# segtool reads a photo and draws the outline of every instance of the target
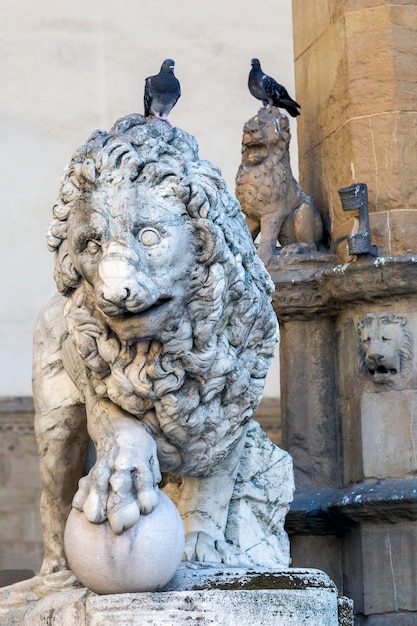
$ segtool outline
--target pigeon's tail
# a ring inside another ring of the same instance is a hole
[[[296,108],[292,106],[283,106],[292,117],[296,117],[296,116],[300,115],[300,111]]]
[[[298,109],[302,107],[296,102],[290,98],[288,99],[284,99],[280,98],[280,99],[276,101],[276,105],[274,101],[275,106],[283,108],[293,117],[300,115],[300,111]]]

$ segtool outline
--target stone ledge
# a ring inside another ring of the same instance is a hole
[[[34,434],[34,407],[32,397],[23,397],[0,397],[0,433],[9,432],[14,432],[20,434]]]
[[[34,407],[33,398],[30,396],[0,396],[0,413],[34,413]]]
[[[359,522],[368,521],[388,522],[395,523],[403,521],[417,520],[417,478],[383,480],[357,484],[341,489],[317,490],[300,490],[295,496],[286,519],[286,529],[289,534],[309,534],[318,535],[335,534],[339,535]]]
[[[183,564],[170,584],[159,592],[118,594],[98,596],[84,588],[75,588],[51,594],[40,600],[21,606],[0,607],[0,622],[6,626],[16,626],[23,623],[27,626],[40,626],[46,622],[51,626],[133,626],[138,624],[153,626],[169,626],[191,622],[204,626],[221,624],[225,626],[334,626],[351,626],[353,622],[352,602],[345,598],[339,598],[334,584],[324,572],[312,569],[293,569],[270,572],[229,568],[210,568]]]
[[[334,257],[328,254],[328,261],[321,257],[319,262],[313,258],[302,258],[300,254],[286,259],[277,259],[275,265],[268,268],[276,287],[273,297],[273,307],[280,321],[306,320],[320,316],[334,316],[346,309],[346,305],[371,303],[388,298],[391,302],[394,298],[417,295],[417,253],[394,257],[372,257],[368,255],[357,257],[356,261],[344,264],[334,264]]]
[[[355,624],[358,626],[416,626],[416,613],[388,613],[384,615],[381,614],[366,616],[357,615]]]

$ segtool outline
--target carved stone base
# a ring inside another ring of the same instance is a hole
[[[237,569],[193,568],[184,565],[163,591],[152,593],[97,595],[84,588],[77,588],[48,595],[44,598],[23,607],[0,608],[0,623],[5,626],[40,626],[46,622],[51,626],[133,626],[138,624],[152,626],[170,626],[174,624],[197,623],[201,626],[221,624],[225,626],[346,626],[353,626],[352,605],[348,598],[339,598],[334,584],[325,573],[314,569],[291,569],[274,572],[257,571]]]

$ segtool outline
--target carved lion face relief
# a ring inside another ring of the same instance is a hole
[[[412,360],[413,350],[413,340],[410,331],[406,328],[407,318],[393,314],[383,314],[379,315],[367,313],[357,326],[360,339],[360,347],[359,358],[361,371],[369,375],[373,382],[383,384],[394,381],[403,370],[404,362]]]

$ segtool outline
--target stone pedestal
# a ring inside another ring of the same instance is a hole
[[[317,570],[299,569],[271,572],[208,568],[191,569],[184,566],[162,591],[153,593],[97,595],[83,588],[73,589],[49,595],[25,608],[20,607],[0,608],[0,623],[5,626],[41,626],[47,623],[51,626],[170,626],[190,623],[202,626],[319,626],[352,626],[352,606],[348,598],[339,598],[336,587],[326,574]]]
[[[361,256],[354,262],[342,265],[329,255],[327,263],[304,259],[280,259],[271,274],[276,286],[273,302],[281,327],[282,445],[292,454],[297,491],[285,524],[290,536],[293,566],[318,567],[330,575],[342,593],[353,599],[358,624],[385,626],[408,626],[417,623],[417,597],[414,589],[417,572],[417,447],[417,359],[415,347],[417,334],[417,256],[377,257]],[[370,356],[367,346],[376,342],[378,349]],[[369,321],[369,337],[362,333]]]

